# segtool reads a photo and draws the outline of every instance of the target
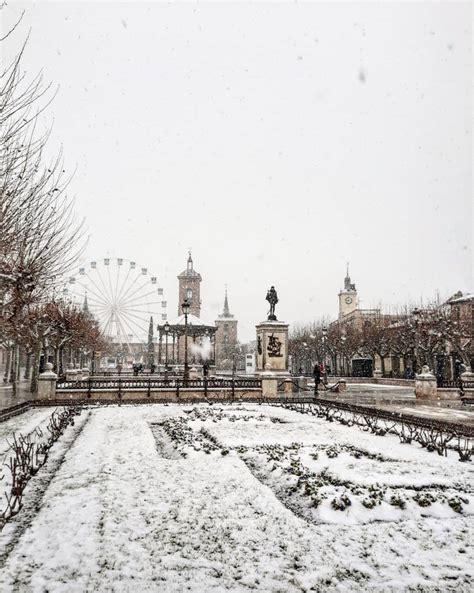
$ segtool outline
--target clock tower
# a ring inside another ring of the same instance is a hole
[[[351,283],[351,279],[349,275],[349,265],[347,265],[347,269],[346,276],[344,280],[344,289],[339,292],[339,320],[343,319],[344,317],[358,308],[358,297],[356,288],[355,284]]]
[[[182,304],[185,298],[190,302],[190,313],[199,318],[201,310],[200,287],[202,279],[201,275],[194,270],[191,252],[190,250],[186,268],[178,277],[179,283],[178,306],[178,316],[182,315]]]

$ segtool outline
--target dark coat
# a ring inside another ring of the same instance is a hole
[[[319,365],[315,365],[314,369],[313,370],[313,376],[316,382],[320,382],[321,375],[321,371]]]

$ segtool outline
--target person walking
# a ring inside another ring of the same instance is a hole
[[[314,394],[316,395],[318,392],[318,386],[321,380],[321,372],[319,364],[315,364],[313,371],[314,385]]]

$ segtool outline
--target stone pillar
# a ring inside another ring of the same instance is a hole
[[[423,365],[421,373],[416,375],[415,382],[415,394],[417,399],[437,399],[437,382],[436,378],[430,371],[427,365]]]
[[[56,390],[57,374],[52,371],[53,367],[52,363],[45,363],[46,370],[38,376],[38,390],[37,399],[45,399],[52,400],[56,399]]]
[[[347,389],[347,384],[345,379],[340,379],[338,383],[339,383],[339,392],[345,392]]]
[[[462,382],[474,383],[474,374],[471,370],[471,368],[469,365],[466,370],[466,371],[461,374],[461,378]]]
[[[381,379],[383,376],[382,372],[380,368],[376,368],[373,372],[373,377],[377,379]]]
[[[74,369],[69,369],[69,367],[66,371],[66,380],[69,381],[77,381],[78,379],[78,375],[76,370]]]
[[[77,372],[74,368],[72,362],[69,362],[67,366],[66,373],[66,381],[77,381]]]
[[[267,320],[256,326],[257,334],[257,352],[256,371],[258,375],[262,375],[267,372],[273,372],[280,380],[290,376],[288,369],[288,324],[283,322]]]
[[[261,374],[262,384],[262,393],[263,397],[272,398],[277,397],[278,377],[274,373],[270,372],[265,372]]]

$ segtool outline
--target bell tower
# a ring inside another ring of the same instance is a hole
[[[344,288],[339,293],[339,320],[343,319],[347,315],[357,309],[359,305],[357,292],[355,284],[351,283],[351,279],[349,275],[349,264],[347,264],[346,276],[344,280]]]
[[[234,361],[235,350],[237,345],[237,330],[238,322],[230,312],[228,302],[227,289],[226,287],[225,294],[223,312],[215,321],[217,329],[215,341],[216,365],[220,368],[231,368]]]
[[[178,316],[183,314],[181,306],[186,297],[191,304],[189,312],[195,316],[200,317],[201,308],[200,287],[202,279],[201,275],[194,270],[191,252],[190,250],[186,268],[182,273],[178,275],[179,286],[178,295]]]

